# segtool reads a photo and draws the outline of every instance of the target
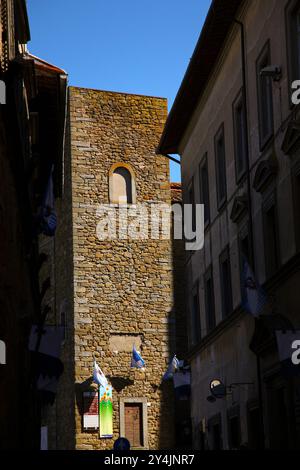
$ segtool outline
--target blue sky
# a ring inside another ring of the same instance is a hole
[[[117,91],[167,97],[170,110],[197,41],[210,4],[212,0],[36,0],[27,0],[31,33],[30,52],[68,71],[70,85]],[[180,178],[179,165],[171,164],[171,179],[178,182]]]

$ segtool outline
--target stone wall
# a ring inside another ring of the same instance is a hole
[[[170,448],[174,445],[174,405],[172,384],[160,382],[175,347],[174,326],[175,316],[173,301],[172,249],[170,240],[98,240],[96,230],[99,219],[96,214],[98,205],[109,203],[109,173],[113,164],[122,163],[129,165],[135,177],[137,204],[142,203],[149,207],[152,202],[170,204],[171,200],[168,159],[154,154],[168,113],[165,99],[76,88],[71,87],[69,91],[70,112],[69,118],[71,145],[66,154],[66,167],[71,160],[73,256],[73,263],[66,263],[66,271],[71,269],[74,285],[74,321],[71,314],[69,328],[70,334],[65,346],[72,349],[73,334],[75,343],[75,382],[73,388],[64,391],[66,401],[71,404],[76,391],[75,415],[76,439],[75,445],[77,449],[111,449],[120,432],[119,413],[120,398],[147,398],[149,449]],[[92,382],[93,355],[113,385],[114,419],[114,435],[112,440],[100,440],[98,432],[84,432],[82,426],[82,392],[94,389]],[[130,369],[132,343],[138,345],[146,364],[145,371]],[[69,295],[72,302],[71,292],[61,292],[57,298]]]

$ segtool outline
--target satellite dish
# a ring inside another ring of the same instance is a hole
[[[210,386],[210,390],[213,397],[217,399],[223,399],[226,395],[226,387],[222,382],[222,381],[218,379],[215,379],[211,381]]]

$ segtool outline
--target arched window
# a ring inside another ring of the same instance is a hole
[[[135,181],[133,172],[130,167],[126,164],[117,164],[112,167],[110,173],[109,182],[110,202],[116,204],[131,204],[135,203]]]

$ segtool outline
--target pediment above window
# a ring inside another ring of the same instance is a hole
[[[248,211],[248,203],[247,198],[244,194],[244,196],[240,196],[235,199],[231,213],[230,217],[233,223],[238,223]]]
[[[276,159],[271,157],[268,159],[263,161],[258,165],[255,176],[254,181],[253,188],[258,192],[263,192],[270,184],[276,177],[278,170],[278,165]]]
[[[292,120],[288,125],[283,142],[282,147],[282,151],[287,155],[288,155],[292,154],[295,149],[300,146],[300,120],[298,119],[296,120]]]

